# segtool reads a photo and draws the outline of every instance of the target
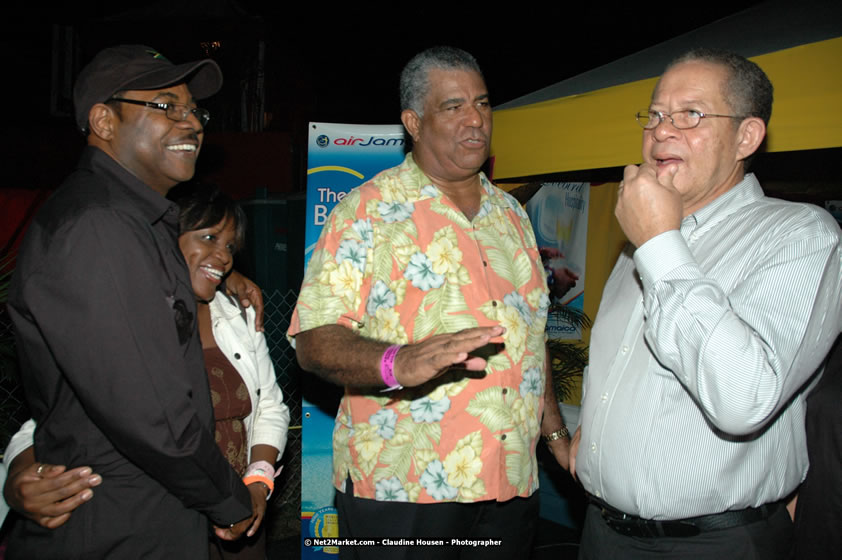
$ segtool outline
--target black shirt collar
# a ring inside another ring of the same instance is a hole
[[[138,213],[152,224],[162,219],[169,223],[177,223],[178,209],[176,205],[144,183],[110,156],[100,149],[92,146],[87,146],[83,153],[78,168],[86,169],[107,179],[111,192],[114,206],[134,213]]]

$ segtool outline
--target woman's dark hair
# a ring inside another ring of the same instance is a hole
[[[216,186],[208,185],[193,185],[185,184],[171,190],[169,196],[179,207],[179,234],[215,226],[225,220],[233,220],[236,249],[242,248],[245,240],[246,219],[244,211],[231,197],[219,190]]]

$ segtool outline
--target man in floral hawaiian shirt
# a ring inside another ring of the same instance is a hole
[[[568,441],[546,371],[544,330],[549,302],[542,264],[529,220],[517,201],[491,184],[480,169],[488,157],[492,123],[488,92],[476,61],[465,51],[441,46],[419,54],[408,63],[401,76],[402,121],[413,140],[413,149],[400,166],[386,170],[345,197],[331,215],[311,259],[289,332],[303,368],[346,388],[334,428],[334,473],[341,537],[412,539],[471,540],[491,539],[482,546],[447,546],[434,553],[459,558],[481,553],[484,558],[514,558],[529,550],[538,515],[536,445],[540,433],[557,435],[550,445],[561,465],[568,466]],[[416,541],[412,547],[340,547],[342,557],[429,558],[432,550]]]

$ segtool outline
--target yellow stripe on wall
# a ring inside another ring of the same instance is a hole
[[[641,129],[634,120],[634,113],[647,107],[657,78],[651,78],[577,95],[495,112],[492,152],[495,156],[494,176],[496,180],[558,172],[619,166],[640,162]],[[788,151],[842,146],[842,62],[842,37],[752,57],[768,74],[775,88],[775,101],[767,141],[767,151]]]

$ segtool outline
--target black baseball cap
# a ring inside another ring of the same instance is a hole
[[[92,106],[106,101],[120,90],[145,90],[162,88],[185,82],[196,100],[211,96],[222,87],[222,73],[215,61],[207,59],[176,65],[171,62],[153,48],[142,45],[120,45],[102,50],[81,71],[76,81],[73,94],[77,127],[83,132],[87,131],[89,113]]]

